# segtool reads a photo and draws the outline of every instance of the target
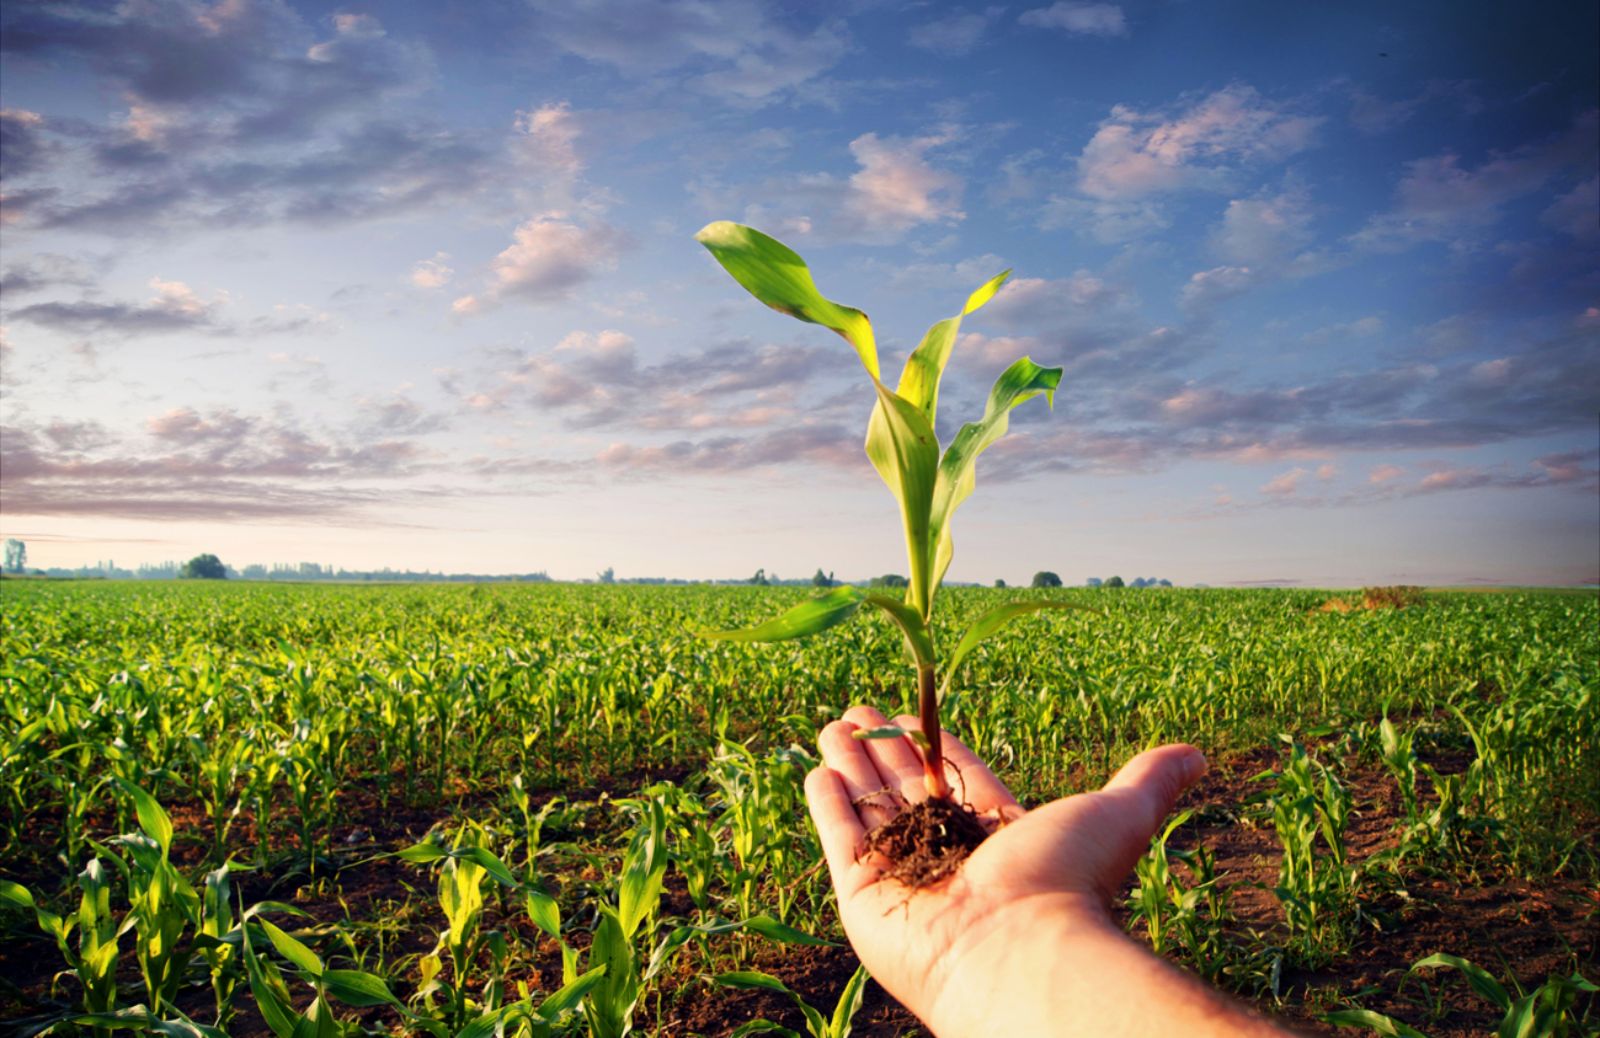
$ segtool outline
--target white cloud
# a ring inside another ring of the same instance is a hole
[[[1600,237],[1600,177],[1591,177],[1560,197],[1541,214],[1541,223],[1580,240],[1590,240]]]
[[[1104,244],[1120,244],[1144,237],[1170,226],[1172,220],[1162,207],[1148,200],[1128,201],[1094,200],[1053,194],[1039,213],[1039,227],[1044,230],[1075,229]]]
[[[1280,262],[1310,242],[1311,207],[1304,191],[1292,189],[1280,193],[1230,201],[1219,224],[1211,234],[1211,246],[1220,258],[1231,264],[1246,266]]]
[[[680,70],[690,72],[686,83],[701,91],[736,102],[760,103],[804,85],[837,64],[849,51],[849,39],[842,27],[828,22],[807,31],[790,27],[773,6],[758,0],[724,0],[718,3],[694,2],[668,4],[653,0],[593,0],[578,5],[567,0],[531,0],[541,30],[559,46],[590,61],[606,64],[627,75],[654,76]]]
[[[1226,189],[1240,165],[1278,161],[1311,146],[1320,118],[1292,113],[1286,106],[1270,102],[1248,86],[1234,85],[1215,92],[1176,113],[1143,113],[1122,105],[1115,106],[1078,158],[1079,189],[1091,198],[1110,201],[1126,201],[1184,189]]]
[[[601,273],[614,269],[626,236],[606,223],[581,226],[568,220],[565,213],[554,211],[530,219],[516,228],[513,242],[491,262],[492,281],[485,298],[472,295],[459,297],[451,309],[460,314],[475,313],[488,301],[517,297],[541,303],[565,299],[575,287]]]
[[[1180,298],[1183,305],[1191,310],[1211,307],[1225,300],[1242,294],[1262,279],[1262,275],[1257,269],[1245,266],[1220,266],[1192,274],[1182,290]]]
[[[1397,251],[1425,241],[1455,241],[1501,221],[1504,206],[1545,186],[1553,178],[1573,170],[1592,172],[1596,150],[1600,148],[1600,112],[1591,110],[1578,117],[1569,131],[1549,140],[1493,155],[1474,167],[1463,164],[1460,156],[1449,152],[1409,162],[1396,189],[1392,209],[1374,217],[1350,239],[1355,247],[1383,251]],[[1567,214],[1565,207],[1557,209],[1556,220]]]
[[[980,42],[989,24],[1002,8],[992,7],[980,12],[963,12],[913,27],[908,34],[907,42],[912,47],[947,56],[960,56],[970,53]]]
[[[419,261],[413,267],[410,274],[410,280],[413,285],[427,290],[441,287],[449,282],[455,271],[447,265],[449,254],[441,251],[436,253],[431,259]]]
[[[1405,470],[1401,467],[1391,464],[1380,464],[1371,470],[1368,477],[1368,483],[1375,485],[1381,485],[1392,481],[1403,475]]]
[[[1266,483],[1260,489],[1260,493],[1274,497],[1286,497],[1294,495],[1298,492],[1300,482],[1309,474],[1307,468],[1297,467],[1279,475]]]
[[[1120,6],[1102,3],[1084,3],[1061,0],[1049,7],[1028,10],[1019,17],[1019,23],[1030,27],[1062,30],[1075,34],[1103,36],[1123,36],[1127,34],[1126,20]]]
[[[863,221],[871,229],[900,233],[922,223],[957,222],[965,217],[959,206],[963,181],[956,175],[933,167],[926,161],[927,150],[947,142],[946,137],[880,138],[873,132],[853,139],[849,147],[861,168],[849,179],[850,193],[845,206],[848,214]]]
[[[582,128],[567,101],[543,104],[532,111],[517,111],[515,129],[521,136],[516,142],[522,160],[536,171],[571,181],[582,173],[585,166],[575,146]]]

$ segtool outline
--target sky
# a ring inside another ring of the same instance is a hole
[[[1180,2],[770,3],[763,0],[502,0],[323,4],[261,0],[8,3],[0,25],[0,535],[26,540],[31,566],[154,563],[211,551],[230,564],[312,561],[345,567],[713,578],[906,572],[897,508],[861,451],[874,393],[847,343],[758,305],[693,240],[704,223],[727,218],[761,228],[805,255],[824,294],[870,314],[891,376],[927,328],[1002,269],[1014,276],[987,307],[966,319],[943,385],[940,439],[978,417],[993,378],[1018,355],[1065,369],[1053,408],[1032,400],[978,465],[978,489],[956,517],[952,581],[1163,577],[1184,585],[1581,584],[1600,581],[1600,9],[1593,4]]]

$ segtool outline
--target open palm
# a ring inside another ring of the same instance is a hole
[[[1109,904],[1182,790],[1204,772],[1205,760],[1197,749],[1176,743],[1136,755],[1099,791],[1068,797],[1025,812],[1006,788],[970,749],[945,732],[943,741],[956,797],[977,812],[993,832],[951,879],[915,892],[882,875],[882,861],[858,857],[866,831],[925,797],[921,759],[907,738],[854,740],[852,732],[890,723],[878,710],[858,705],[824,729],[818,738],[824,762],[807,777],[806,792],[836,890],[844,928],[863,963],[882,986],[910,1007],[929,1006],[944,992],[959,990],[963,964],[971,956],[999,957],[1040,911],[1068,912],[1088,927],[1107,926]],[[908,730],[918,727],[915,717],[901,716],[894,723]]]

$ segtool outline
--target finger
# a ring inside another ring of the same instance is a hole
[[[837,774],[860,815],[860,821],[870,828],[886,822],[898,813],[899,805],[893,794],[885,791],[896,788],[887,783],[870,757],[862,741],[852,737],[858,726],[848,720],[837,720],[825,726],[819,734],[818,743],[825,764]]]
[[[1140,753],[1128,761],[1104,786],[1105,791],[1129,790],[1134,794],[1132,800],[1142,811],[1137,817],[1142,828],[1147,828],[1152,834],[1171,811],[1181,793],[1205,772],[1207,765],[1204,755],[1195,747],[1185,744],[1168,744]]]
[[[842,901],[876,878],[876,871],[856,861],[865,836],[865,829],[844,783],[838,774],[826,766],[819,766],[806,775],[805,790],[809,811],[818,832],[833,884]]]
[[[924,769],[921,757],[906,738],[859,739],[888,787],[895,790],[910,804],[927,798],[923,780]],[[865,730],[890,724],[886,716],[873,707],[858,705],[847,711],[843,716]]]
[[[973,751],[948,731],[941,731],[941,752],[947,763],[947,777],[958,796],[980,814],[994,813],[1004,821],[1009,821],[1021,813],[1020,805],[1005,786]],[[903,728],[920,730],[920,720],[910,715],[901,715],[893,722]]]
[[[1114,822],[1101,828],[1101,834],[1109,857],[1103,877],[1112,887],[1121,880],[1147,848],[1151,838],[1171,811],[1182,792],[1205,772],[1208,762],[1196,747],[1183,744],[1170,744],[1142,752],[1126,763],[1101,790],[1090,795]]]

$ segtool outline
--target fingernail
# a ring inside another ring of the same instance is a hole
[[[1208,763],[1203,753],[1197,749],[1191,749],[1184,762],[1185,774],[1185,784],[1193,783],[1207,771]]]

